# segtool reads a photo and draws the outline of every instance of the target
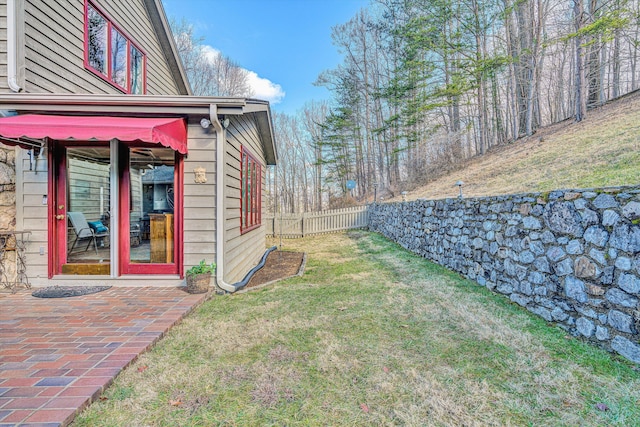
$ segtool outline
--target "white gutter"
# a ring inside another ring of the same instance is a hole
[[[229,284],[224,281],[224,245],[225,241],[224,232],[224,195],[225,191],[224,172],[226,145],[226,129],[219,120],[218,115],[218,105],[211,103],[209,115],[211,124],[216,132],[216,284],[222,289],[228,292],[233,293],[243,288],[248,282],[255,272],[264,266],[267,257],[269,253],[278,248],[275,246],[269,248],[264,254],[259,264],[254,267],[245,277],[243,280],[234,284]]]
[[[228,292],[235,292],[238,288],[224,281],[224,183],[224,167],[226,146],[226,130],[219,121],[217,108],[217,104],[210,104],[210,120],[216,133],[216,283],[222,289]]]
[[[22,89],[17,82],[17,37],[15,0],[7,0],[6,6],[7,8],[7,83],[11,91],[18,92],[22,91]]]

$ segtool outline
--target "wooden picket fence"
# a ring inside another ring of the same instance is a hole
[[[263,223],[266,228],[266,235],[276,237],[281,236],[285,238],[298,238],[311,235],[336,232],[349,229],[366,228],[368,225],[368,206],[360,206],[356,207],[299,214],[279,214],[275,216],[267,216],[263,218]]]

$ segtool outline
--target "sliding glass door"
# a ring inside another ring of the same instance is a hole
[[[179,174],[182,159],[172,149],[155,146],[132,146],[115,142],[109,143],[52,143],[50,185],[54,194],[49,203],[50,225],[50,276],[59,274],[119,276],[129,274],[178,274],[181,255],[179,240],[181,212],[177,208],[182,207]]]
[[[128,152],[128,158],[121,158],[127,163],[122,181],[127,193],[123,199],[128,197],[127,203],[121,205],[120,211],[121,217],[126,218],[129,237],[123,236],[124,243],[128,243],[128,250],[123,251],[122,268],[124,274],[137,274],[158,273],[177,274],[178,223],[179,213],[176,208],[182,204],[177,203],[180,193],[176,192],[178,179],[176,154],[173,150],[162,147],[132,147]]]

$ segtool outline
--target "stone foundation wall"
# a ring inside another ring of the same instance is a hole
[[[16,220],[15,189],[15,150],[0,148],[0,230],[11,230],[15,229]]]
[[[0,231],[5,230],[14,230],[16,223],[16,204],[15,181],[15,150],[11,149],[5,149],[0,147]],[[6,252],[3,267],[0,267],[0,282],[4,280],[13,281],[16,275],[15,252]]]
[[[550,322],[554,322],[575,336],[580,336],[640,364],[640,186],[598,190],[571,190],[468,199],[422,200],[392,204],[373,204],[369,212],[370,229],[381,233],[411,251],[458,272],[495,292],[503,294],[513,301]]]

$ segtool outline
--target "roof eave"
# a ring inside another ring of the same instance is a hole
[[[174,107],[183,108],[195,108],[208,110],[210,104],[215,104],[222,108],[242,112],[247,103],[246,98],[218,97],[201,97],[178,95],[133,95],[111,94],[63,94],[41,93],[21,93],[17,94],[3,94],[0,98],[0,110],[46,110],[48,105],[50,110],[55,109],[59,111],[67,110],[72,111],[80,107],[93,107],[97,110],[106,107],[119,107],[124,114],[134,111],[138,113],[153,113]],[[139,110],[144,107],[144,111]]]
[[[267,165],[277,165],[277,148],[269,102],[252,99],[247,99],[247,104],[244,108],[245,113],[252,113],[255,115],[258,129],[263,146],[265,160]]]
[[[250,114],[255,117],[267,164],[274,166],[277,162],[277,150],[270,106],[267,101],[242,98],[224,97],[204,97],[169,95],[74,94],[26,93],[4,94],[0,99],[0,111],[14,110],[22,113],[29,112],[47,113],[60,112],[79,114],[96,114],[127,115],[131,114],[155,116],[163,115],[174,116],[178,115],[187,116],[199,116],[206,117],[210,111],[211,104],[215,104],[219,114],[235,115]]]

